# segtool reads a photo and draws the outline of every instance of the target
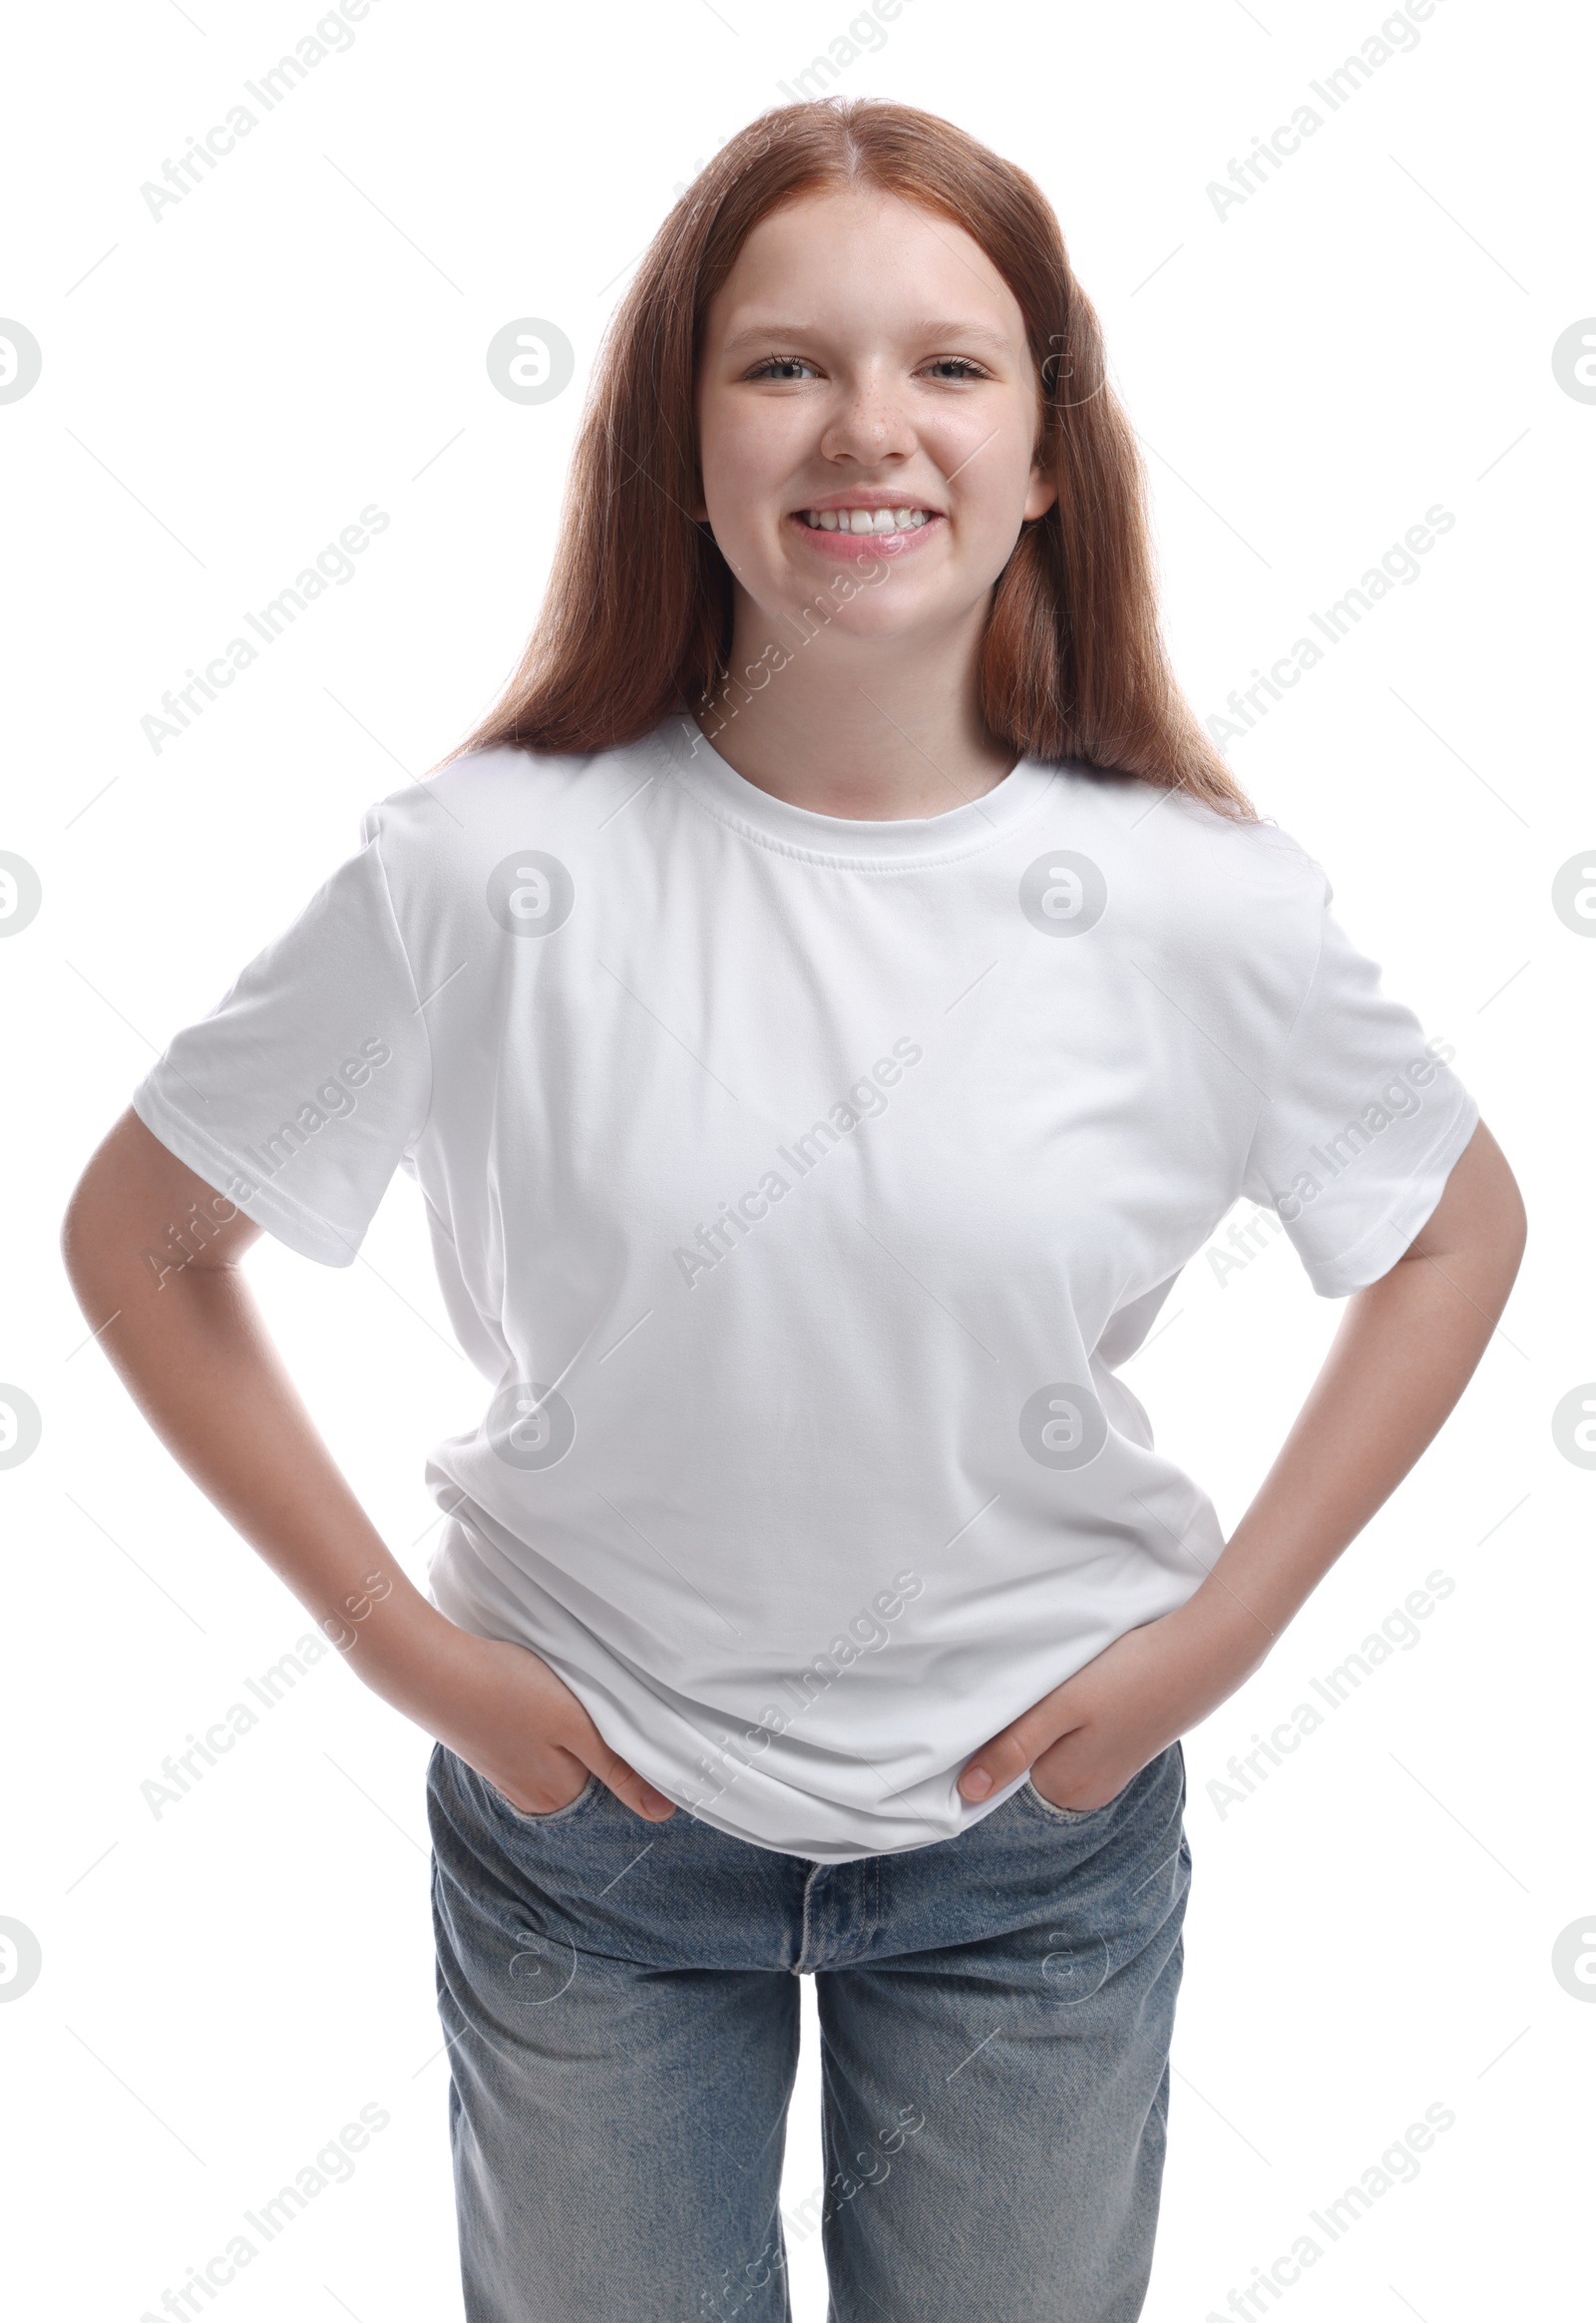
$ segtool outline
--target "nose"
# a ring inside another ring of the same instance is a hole
[[[895,381],[880,367],[872,367],[849,382],[843,389],[822,433],[821,448],[823,458],[871,466],[910,455],[916,448],[915,434]]]

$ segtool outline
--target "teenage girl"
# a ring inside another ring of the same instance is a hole
[[[773,2323],[788,2313],[777,2191],[804,1974],[815,1974],[823,2045],[826,2250],[836,2323],[1128,2323],[1142,2310],[1159,2197],[1189,1860],[1180,1737],[1238,1688],[1431,1439],[1467,1381],[1509,1292],[1524,1233],[1516,1187],[1472,1100],[1330,914],[1325,871],[1247,803],[1173,684],[1159,635],[1135,445],[1049,207],[1030,179],[943,121],[884,102],[794,105],[734,138],[685,194],[652,242],[599,357],[541,623],[505,699],[442,771],[371,808],[353,853],[203,1020],[180,1032],[86,1169],[66,1225],[71,1277],[100,1342],[177,1457],[384,1699],[429,1732],[435,1915],[466,2312],[472,2323]],[[443,1524],[424,1595],[356,1503],[275,1357],[240,1264],[262,1229],[323,1264],[348,1266],[396,1167],[419,1182],[450,1319],[487,1382],[484,1420],[428,1464]],[[1183,1268],[1242,1196],[1276,1210],[1318,1292],[1347,1302],[1335,1345],[1276,1462],[1229,1540],[1119,1377]]]

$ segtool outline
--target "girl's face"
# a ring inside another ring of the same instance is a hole
[[[951,221],[880,192],[842,192],[802,196],[765,217],[750,233],[731,272],[707,310],[696,394],[702,501],[694,514],[705,517],[740,589],[782,636],[812,607],[845,634],[903,643],[943,636],[983,608],[1025,520],[1049,508],[1055,489],[1032,465],[1039,415],[1037,380],[1018,303],[976,241]],[[844,587],[856,575],[871,585]]]

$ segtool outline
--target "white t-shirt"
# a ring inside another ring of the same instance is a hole
[[[137,1113],[177,1155],[292,1249],[347,1266],[397,1166],[419,1181],[451,1321],[493,1390],[481,1427],[436,1447],[426,1477],[447,1519],[429,1570],[432,1601],[460,1626],[534,1648],[581,1697],[607,1742],[677,1803],[733,1836],[823,1862],[903,1850],[958,1834],[1010,1793],[970,1807],[954,1787],[971,1752],[1117,1638],[1184,1603],[1224,1545],[1210,1500],[1154,1446],[1147,1415],[1118,1377],[1182,1269],[1241,1195],[1276,1208],[1318,1292],[1339,1298],[1385,1274],[1428,1217],[1478,1117],[1473,1101],[1330,917],[1327,877],[1291,838],[1123,778],[1024,761],[988,795],[927,820],[851,822],[788,806],[740,778],[681,717],[633,746],[580,758],[480,752],[369,810],[357,851],[138,1087]]]

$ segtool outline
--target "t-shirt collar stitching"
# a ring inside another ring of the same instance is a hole
[[[691,780],[682,761],[684,755],[674,736],[662,727],[647,738],[677,789],[708,817],[769,852],[821,868],[844,870],[888,877],[923,871],[966,861],[1002,841],[1035,816],[1051,798],[1059,781],[1061,771],[1024,758],[1017,763],[1046,776],[1029,801],[1010,810],[989,830],[971,835],[962,843],[946,844],[901,858],[869,854],[857,855],[802,845],[756,825]],[[675,714],[669,724],[680,723]]]

